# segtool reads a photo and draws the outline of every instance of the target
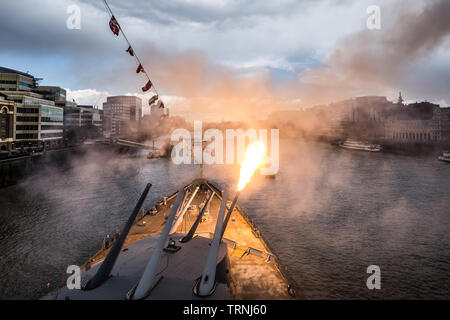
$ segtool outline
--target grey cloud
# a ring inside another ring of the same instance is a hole
[[[313,2],[312,0],[305,0],[301,1],[295,0],[264,1],[256,0],[240,1],[242,0],[216,1],[190,1],[174,0],[170,1],[158,0],[147,1],[143,0],[137,1],[132,1],[110,0],[108,2],[113,10],[124,15],[148,20],[157,21],[161,23],[172,23],[187,22],[206,23],[221,22],[226,23],[227,21],[259,16],[269,17],[274,15],[287,14],[297,8],[301,7],[305,8]],[[89,0],[80,0],[96,6],[101,9],[102,5],[101,1]]]
[[[229,1],[129,1],[109,0],[111,5],[152,77],[173,95],[180,95],[194,84],[197,91],[203,80],[207,89],[212,80],[227,78],[234,91],[236,78],[241,74],[260,73],[270,68],[294,71],[309,67],[309,71],[299,74],[300,82],[280,83],[265,74],[253,84],[280,88],[279,92],[271,93],[262,90],[262,96],[269,95],[271,100],[280,92],[287,93],[283,98],[301,98],[304,104],[312,104],[319,97],[327,101],[361,92],[371,94],[384,94],[386,90],[402,85],[416,91],[418,96],[427,92],[419,83],[421,79],[429,80],[430,93],[449,100],[448,93],[441,81],[448,83],[449,70],[442,67],[448,60],[444,59],[433,65],[423,62],[447,39],[449,24],[448,1],[421,1],[417,7],[425,8],[420,14],[413,10],[398,10],[399,1],[382,8],[383,31],[376,33],[365,30],[354,33],[338,41],[326,60],[317,55],[318,48],[328,50],[341,34],[340,27],[345,21],[333,20],[333,9],[356,21],[365,22],[365,7],[360,2],[331,0],[325,1]],[[142,79],[135,77],[133,61],[124,54],[125,46],[123,39],[116,39],[109,30],[107,14],[101,0],[57,1],[42,1],[20,0],[3,4],[0,13],[0,37],[2,41],[2,51],[17,55],[58,55],[65,60],[69,73],[79,81],[79,88],[94,88],[115,93],[134,92],[141,87]],[[80,3],[82,10],[82,30],[70,30],[66,29],[67,4]],[[171,81],[180,71],[188,73],[188,63],[196,70],[194,75],[182,75],[181,81]],[[225,62],[232,67],[218,67]],[[241,99],[247,92],[238,92]],[[414,76],[418,81],[407,81]],[[347,26],[356,26],[354,21]],[[323,46],[324,41],[329,47]]]
[[[22,0],[18,1],[11,1],[6,4],[2,4],[0,12],[0,38],[2,42],[2,51],[30,55],[48,55],[57,54],[63,52],[67,54],[81,53],[91,54],[100,47],[109,47],[112,42],[98,35],[107,30],[107,27],[103,28],[98,28],[103,24],[98,19],[98,15],[91,15],[93,7],[86,6],[82,8],[82,26],[81,30],[69,30],[66,26],[66,22],[69,16],[66,11],[68,6],[73,2],[65,1],[53,1],[45,0],[40,2],[29,0]],[[106,11],[103,15],[105,20],[107,16]]]
[[[434,53],[448,38],[450,34],[450,2],[446,0],[423,1],[421,5],[413,8],[396,6],[390,7],[395,13],[390,15],[390,20],[383,20],[381,30],[375,31],[365,29],[351,35],[339,41],[327,60],[324,67],[309,70],[303,73],[300,78],[306,86],[304,94],[314,101],[322,93],[323,102],[331,96],[343,98],[357,94],[383,93],[394,88],[401,89],[400,84],[410,84],[414,81],[408,80],[415,78],[416,88],[418,82],[422,83],[422,88],[413,94],[417,96],[431,91],[425,87],[440,86],[439,80],[448,78],[450,70],[446,69],[439,79],[431,79],[432,68],[423,68],[431,65],[425,60],[432,58]],[[442,90],[440,98],[450,99],[449,93]],[[424,77],[430,79],[431,83],[424,83]]]

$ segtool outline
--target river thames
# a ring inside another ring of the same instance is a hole
[[[256,175],[241,194],[240,203],[260,229],[289,275],[296,281],[307,299],[450,299],[450,165],[437,160],[436,155],[424,156],[405,156],[382,153],[353,152],[324,144],[305,143],[291,140],[282,140],[280,146],[280,170],[275,180]],[[154,185],[144,207],[148,210],[154,203],[200,175],[199,165],[176,165],[165,159],[148,160],[144,157],[133,157],[92,150],[72,159],[69,167],[47,167],[17,185],[0,189],[0,299],[37,299],[48,291],[46,286],[49,281],[52,287],[65,282],[67,266],[74,264],[81,265],[101,247],[103,237],[125,222],[146,184],[150,182]],[[205,177],[224,187],[234,188],[239,174],[239,166],[205,166],[203,172]],[[378,265],[381,269],[381,290],[368,290],[366,284],[368,265]]]

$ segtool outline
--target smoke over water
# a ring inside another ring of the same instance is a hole
[[[231,120],[249,121],[267,114],[276,109],[288,108],[294,103],[289,99],[283,100],[283,93],[274,87],[271,79],[267,72],[262,70],[249,76],[245,76],[237,70],[214,64],[205,53],[194,51],[183,53],[171,54],[152,48],[147,50],[141,59],[151,67],[150,75],[161,94],[167,106],[171,108],[171,114],[180,115],[190,120],[199,119],[212,121]],[[127,78],[135,79],[135,74],[130,73],[128,64],[120,65],[119,70],[112,71],[110,77],[113,84],[123,82],[123,78],[117,79],[116,74],[120,74]],[[145,94],[143,98],[150,98],[153,94]],[[144,99],[144,106],[148,105]],[[135,87],[139,87],[138,81]]]
[[[425,58],[443,42],[448,39],[450,32],[450,2],[445,0],[427,2],[425,6],[418,8],[402,6],[392,8],[393,13],[384,15],[388,10],[382,8],[381,30],[364,30],[351,35],[339,42],[328,58],[326,65],[320,68],[307,70],[300,75],[300,81],[304,83],[303,100],[315,103],[344,98],[356,94],[384,94],[390,90],[396,91],[402,81],[409,77],[413,77],[411,71],[416,63],[423,63]]]
[[[307,107],[359,95],[392,95],[402,89],[403,84],[417,73],[416,67],[429,63],[426,59],[446,41],[450,32],[450,1],[440,0],[407,7],[403,6],[382,7],[381,30],[370,30],[365,28],[338,41],[323,65],[315,68],[309,68],[299,71],[292,80],[280,83],[265,69],[242,70],[223,66],[213,63],[206,54],[199,51],[180,53],[166,53],[150,47],[141,55],[159,89],[164,91],[164,95],[182,97],[181,99],[171,99],[169,105],[175,114],[179,114],[191,119],[252,121],[266,117],[273,110]],[[121,74],[125,77],[136,77],[129,69],[129,64],[118,67],[120,72],[115,71],[110,74],[114,81],[123,82],[123,78],[117,79],[114,75]],[[422,95],[427,92],[426,83],[422,83]],[[434,97],[439,100],[447,97]]]

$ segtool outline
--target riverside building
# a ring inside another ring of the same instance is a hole
[[[133,96],[113,96],[107,97],[107,101],[103,103],[103,135],[106,137],[118,137],[126,135],[137,130],[138,124],[142,116],[142,101],[140,98]]]
[[[14,137],[14,102],[7,100],[7,96],[0,93],[0,151],[5,151],[13,149]]]
[[[89,127],[95,127],[98,133],[101,134],[102,132],[102,110],[96,109],[90,105],[69,105],[64,110],[64,125],[66,129],[74,128]]]
[[[421,102],[404,105],[389,118],[385,125],[385,133],[386,139],[406,143],[433,143],[444,139],[443,133],[446,129],[441,120],[441,109],[439,105],[427,102]]]
[[[58,147],[63,145],[63,108],[56,105],[54,101],[45,99],[44,94],[39,93],[37,83],[39,79],[34,77],[30,74],[11,69],[0,67],[0,92],[10,101],[14,102],[12,133],[13,142],[9,144],[10,149],[19,148],[27,148],[29,149]]]
[[[7,95],[8,99],[14,101],[15,110],[14,119],[14,142],[16,148],[51,148],[63,145],[63,108],[55,106],[54,102],[43,99],[41,95],[31,92],[9,91],[3,93]]]
[[[36,78],[31,75],[27,73],[3,67],[0,67],[0,91],[30,91],[37,87],[37,82],[41,79]]]

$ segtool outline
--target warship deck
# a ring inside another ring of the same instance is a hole
[[[224,235],[223,242],[227,252],[229,267],[228,271],[229,293],[232,299],[292,299],[296,297],[295,285],[290,283],[281,270],[276,258],[265,243],[259,231],[249,220],[243,209],[237,206],[233,211]],[[165,205],[162,200],[156,205],[157,213],[141,215],[134,223],[123,245],[122,250],[137,242],[160,233],[163,229],[176,195],[176,193],[166,199]],[[221,200],[221,192],[214,186],[208,183],[209,187],[217,192],[211,200],[209,214],[205,214],[195,233],[194,238],[207,238],[212,239]],[[172,237],[175,239],[187,233],[199,213],[188,210],[182,222]],[[84,266],[85,272],[89,273],[90,268],[95,269],[104,259],[112,246],[107,249],[100,249]],[[198,206],[207,200],[207,191],[200,189],[191,203],[192,207]],[[204,257],[196,262],[202,268],[206,260]]]

